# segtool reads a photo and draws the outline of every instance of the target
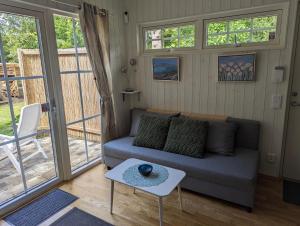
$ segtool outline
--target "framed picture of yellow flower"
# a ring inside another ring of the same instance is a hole
[[[256,54],[254,53],[248,53],[246,54],[230,55],[226,55],[218,56],[218,81],[255,81],[255,68]]]

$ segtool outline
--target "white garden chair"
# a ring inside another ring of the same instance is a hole
[[[41,104],[35,104],[27,105],[21,109],[21,113],[20,118],[18,125],[17,132],[18,138],[29,136],[33,134],[37,133],[38,126],[41,118]],[[15,158],[16,147],[15,143],[12,143],[0,146],[0,150],[3,150],[6,154],[19,174],[21,174],[20,164],[16,157]],[[26,138],[19,141],[20,148],[31,143],[35,143],[38,150],[30,155],[23,159],[23,163],[39,153],[41,153],[46,160],[48,157],[44,151],[35,135],[35,136]],[[9,141],[15,139],[15,136],[9,136],[0,134],[0,143]]]

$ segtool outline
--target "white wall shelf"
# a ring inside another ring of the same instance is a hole
[[[122,91],[121,93],[123,98],[123,102],[125,102],[125,97],[128,95],[138,95],[138,101],[140,101],[140,97],[141,91],[137,90],[132,90],[134,91]]]

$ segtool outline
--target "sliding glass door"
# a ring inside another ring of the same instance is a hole
[[[31,6],[13,3],[7,4],[0,0],[0,215],[12,210],[63,180],[69,179],[91,166],[99,162],[101,155],[101,117],[100,98],[95,83],[93,74],[85,46],[78,18],[72,14],[62,15],[54,14],[48,9],[36,8],[30,10]]]
[[[38,12],[0,4],[0,114],[0,207],[17,197],[25,196],[33,191],[54,181],[58,181],[58,177],[56,159],[56,148],[54,136],[54,124],[55,110],[52,106],[54,102],[49,73],[49,57],[47,52],[43,14]]]
[[[101,158],[101,123],[100,98],[95,83],[93,74],[84,43],[83,35],[80,28],[79,20],[74,16],[56,15],[54,17],[54,22],[56,38],[56,43],[58,51],[59,66],[62,92],[64,106],[65,124],[68,140],[68,147],[72,172],[84,167],[93,161]]]

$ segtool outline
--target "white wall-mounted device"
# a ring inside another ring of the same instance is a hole
[[[127,11],[125,11],[124,14],[124,23],[127,24],[129,23],[129,16]]]
[[[276,66],[273,71],[272,80],[273,83],[279,83],[283,82],[284,78],[284,71],[285,71],[283,66]]]
[[[272,109],[280,109],[282,106],[282,95],[272,95],[271,106]]]

